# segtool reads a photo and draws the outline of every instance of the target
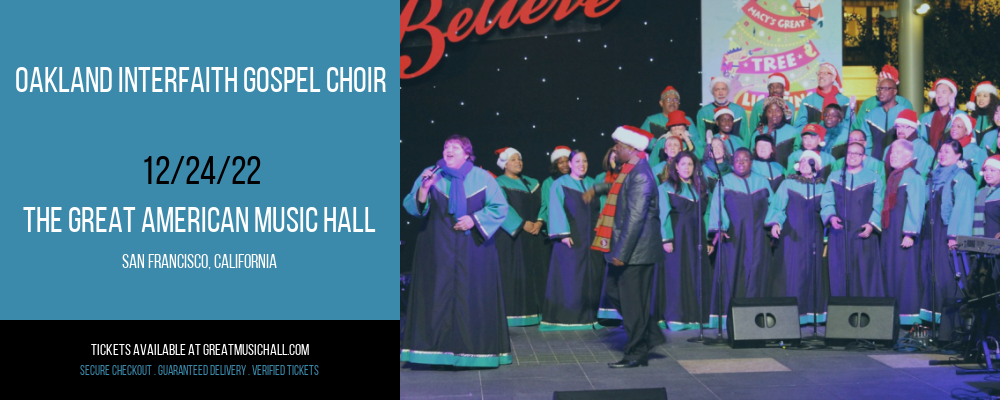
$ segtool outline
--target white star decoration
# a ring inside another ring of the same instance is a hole
[[[783,6],[782,4],[780,8],[782,12],[787,10],[787,6],[783,4]]]

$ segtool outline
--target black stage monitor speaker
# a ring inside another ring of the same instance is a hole
[[[828,310],[826,334],[826,341],[828,345],[843,345],[859,340],[866,340],[892,347],[897,342],[899,329],[898,306],[895,298],[887,297],[830,297],[828,303]]]
[[[607,390],[571,391],[558,391],[554,392],[554,399],[557,400],[667,400],[667,394],[665,388],[659,388],[633,389]]]
[[[731,347],[737,348],[764,347],[768,341],[780,341],[797,345],[801,339],[798,304],[796,297],[776,297],[772,298],[733,298],[729,309],[727,321],[727,330]]]

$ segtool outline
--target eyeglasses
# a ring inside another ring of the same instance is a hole
[[[829,72],[819,72],[818,71],[817,76],[833,76],[833,74]]]
[[[876,87],[876,92],[883,92],[892,90],[896,90],[898,88],[890,87]]]
[[[860,157],[865,155],[865,153],[861,152],[863,153],[848,152],[847,155],[849,156],[853,156]]]
[[[842,116],[838,113],[840,112],[832,112],[824,115],[824,118],[839,118]]]
[[[663,100],[667,103],[679,103],[680,101],[679,99],[673,98],[666,98]]]

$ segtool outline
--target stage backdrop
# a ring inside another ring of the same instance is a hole
[[[702,7],[702,52],[701,97],[704,104],[714,101],[709,86],[712,77],[725,76],[731,80],[730,95],[732,100],[750,112],[756,101],[767,96],[767,77],[774,72],[784,73],[791,83],[789,98],[797,108],[804,96],[815,91],[818,65],[828,61],[842,70],[842,6],[841,1],[803,0],[731,0],[717,2],[717,7]]]
[[[446,41],[440,60],[427,72],[415,78],[401,80],[400,103],[400,190],[397,200],[401,230],[400,271],[411,270],[415,240],[420,220],[407,214],[400,205],[422,170],[441,158],[443,141],[451,134],[467,135],[473,141],[476,165],[500,175],[494,150],[508,146],[517,148],[523,154],[525,174],[540,181],[548,177],[549,153],[558,144],[585,150],[589,156],[589,177],[601,173],[601,157],[613,144],[610,134],[620,125],[640,126],[648,115],[663,112],[658,104],[660,92],[668,85],[674,86],[682,96],[680,108],[693,117],[699,108],[700,32],[699,2],[680,2],[621,0],[608,13],[598,18],[588,18],[581,7],[562,20],[553,22],[555,11],[530,26],[518,24],[502,30],[502,22],[480,37],[474,32],[457,43]],[[404,72],[413,72],[425,65],[431,51],[424,31],[407,32],[401,40],[400,53],[412,58],[412,66]],[[445,2],[430,25],[447,27],[459,11],[470,6],[479,17],[483,0]],[[413,14],[413,24],[424,20],[433,1],[420,0]],[[507,2],[495,0],[483,22],[494,21]],[[519,0],[516,10],[530,2]],[[401,1],[401,11],[411,2]]]

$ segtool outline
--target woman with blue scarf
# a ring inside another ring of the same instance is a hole
[[[958,140],[946,138],[938,148],[938,167],[932,171],[928,181],[928,196],[929,200],[924,225],[921,231],[922,272],[924,289],[923,299],[920,314],[922,320],[931,321],[932,311],[940,323],[939,338],[943,341],[953,341],[952,333],[958,318],[956,299],[962,297],[955,279],[954,266],[952,260],[952,252],[957,246],[956,237],[960,235],[971,236],[974,216],[974,204],[976,196],[976,183],[970,174],[967,163],[963,158],[962,145]]]
[[[508,204],[500,187],[488,172],[472,165],[474,158],[470,141],[463,136],[455,135],[445,140],[443,157],[435,166],[425,169],[403,201],[404,208],[410,215],[422,219],[413,260],[411,287],[400,360],[415,363],[468,367],[495,367],[512,362],[511,348],[500,280],[500,267],[493,236],[507,216]]]

